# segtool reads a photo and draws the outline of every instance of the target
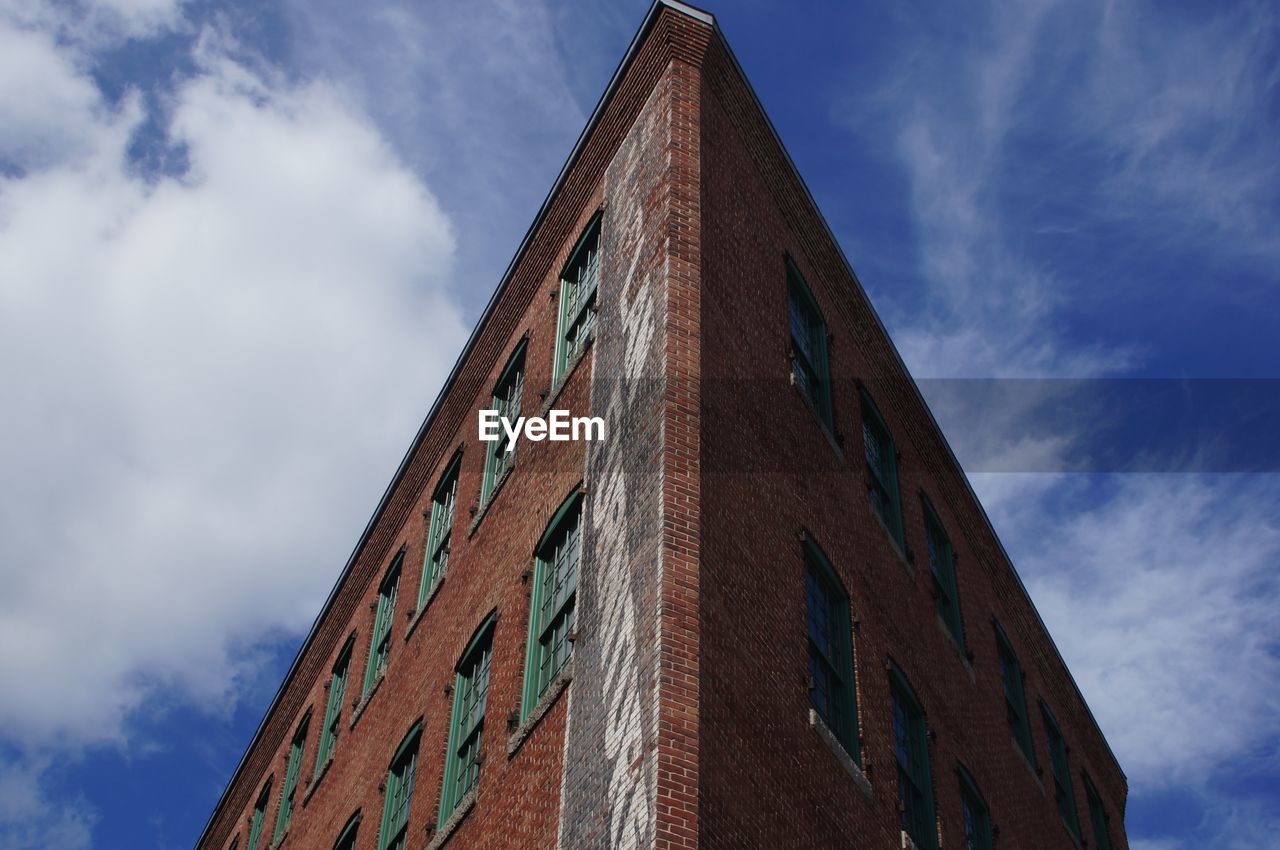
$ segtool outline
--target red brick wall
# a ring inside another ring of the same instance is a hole
[[[490,318],[480,329],[453,386],[415,442],[383,506],[356,552],[341,587],[307,645],[212,819],[199,847],[224,850],[238,834],[243,848],[253,807],[265,779],[275,777],[262,846],[270,840],[290,738],[307,710],[312,717],[292,826],[284,846],[311,848],[329,847],[354,811],[362,811],[359,847],[375,841],[383,803],[378,789],[396,747],[418,717],[424,718],[419,764],[410,820],[411,848],[425,847],[436,818],[451,703],[443,689],[453,681],[453,667],[472,633],[490,611],[498,611],[486,729],[488,740],[477,805],[450,841],[458,846],[513,846],[553,846],[557,835],[566,699],[559,700],[510,759],[506,757],[507,713],[519,708],[528,615],[528,587],[520,580],[551,514],[583,478],[584,446],[576,443],[523,443],[517,454],[517,467],[470,538],[468,509],[478,501],[485,446],[476,439],[476,410],[488,406],[492,388],[517,340],[529,333],[523,412],[539,412],[538,390],[549,388],[559,272],[582,229],[603,202],[603,174],[676,50],[670,12],[663,12],[640,47],[504,287]],[[350,633],[356,633],[345,718],[362,684],[377,586],[394,554],[403,544],[407,548],[387,675],[352,730],[345,719],[332,764],[305,805],[331,665]],[[464,448],[448,578],[406,641],[407,610],[417,598],[431,490],[458,445]],[[590,350],[572,375],[555,405],[585,415],[593,356]]]
[[[455,663],[479,623],[497,611],[479,799],[449,840],[456,847],[610,846],[729,847],[899,846],[885,661],[892,656],[911,678],[937,735],[930,752],[944,847],[957,844],[959,805],[954,764],[963,760],[991,803],[1002,847],[1069,847],[1046,787],[1052,787],[1036,698],[1049,701],[1071,746],[1077,799],[1084,812],[1079,770],[1088,769],[1113,814],[1118,848],[1125,784],[983,518],[904,376],[863,295],[825,231],[730,58],[708,24],[675,11],[661,9],[483,323],[451,389],[424,427],[199,845],[224,850],[238,834],[243,848],[253,804],[267,776],[275,776],[262,845],[271,838],[290,737],[308,710],[311,723],[288,847],[327,849],[355,810],[362,812],[359,848],[373,847],[382,811],[381,783],[394,750],[419,717],[423,724],[408,847],[425,848],[436,823]],[[629,551],[620,569],[633,580],[637,673],[624,684],[608,666],[608,599],[591,589],[605,568],[592,563],[605,513],[615,506],[600,448],[571,443],[521,443],[514,470],[476,526],[468,510],[478,501],[485,446],[476,439],[476,419],[517,341],[528,336],[523,413],[541,412],[550,382],[559,272],[585,223],[605,209],[598,337],[554,402],[581,415],[598,404],[639,344],[619,331],[620,314],[647,280],[659,291],[652,416],[633,404],[612,434],[639,447],[624,459],[627,498],[656,508],[624,515]],[[507,718],[519,708],[529,607],[526,571],[549,516],[583,479],[588,487],[574,680],[510,756]],[[864,767],[872,792],[863,794],[809,725],[800,531],[820,541],[851,595]],[[912,566],[894,547],[866,502],[855,378],[867,381],[898,443],[908,551],[925,552],[918,492],[928,492],[955,544],[971,662],[954,648],[935,615],[924,559]],[[789,252],[808,279],[830,325],[838,445],[832,443],[788,380],[784,252]],[[431,490],[458,446],[463,456],[449,573],[410,635],[408,610],[417,599]],[[1025,666],[1041,778],[1021,762],[1007,733],[990,619],[1002,620]],[[351,729],[352,700],[360,696],[378,582],[398,548],[406,549],[387,675]],[[317,787],[309,787],[331,664],[351,633],[355,641],[343,723],[332,764]],[[604,714],[619,686],[634,690],[637,726]]]
[[[942,846],[959,846],[962,833],[956,763],[970,770],[990,804],[1002,847],[1070,849],[1072,841],[1057,813],[1037,700],[1043,697],[1057,715],[1068,744],[1084,837],[1091,837],[1080,770],[1088,770],[1112,814],[1113,846],[1123,847],[1124,780],[920,402],[911,389],[861,290],[822,225],[729,57],[716,44],[707,57],[702,94],[702,503],[700,756],[701,844],[707,847],[900,846],[887,662],[892,658],[908,676],[928,715],[932,780]],[[872,794],[864,794],[809,724],[802,533],[811,534],[829,556],[850,597],[862,757]],[[835,443],[790,381],[784,256],[790,255],[806,278],[828,322],[834,394]],[[865,381],[896,440],[908,561],[868,503],[857,380]],[[934,610],[920,494],[933,502],[958,554],[959,592],[971,662],[956,646]],[[1007,727],[991,618],[1004,623],[1026,669],[1029,708],[1042,776],[1037,777],[1014,748]]]

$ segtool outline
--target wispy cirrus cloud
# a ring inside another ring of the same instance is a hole
[[[1171,13],[1144,4],[1108,3],[1103,8],[1086,78],[1069,113],[1078,138],[1097,140],[1106,157],[1101,176],[1102,213],[1129,221],[1146,220],[1146,232],[1160,234],[1163,247],[1192,243],[1212,251],[1271,260],[1280,258],[1280,143],[1269,120],[1280,76],[1276,53],[1280,19],[1272,4],[1250,2],[1223,6],[1210,15],[1198,10]]]
[[[915,8],[901,12],[902,39],[878,84],[837,103],[838,118],[905,179],[915,258],[913,286],[866,279],[913,373],[928,376],[1110,376],[1137,370],[1177,341],[1148,336],[1139,344],[1083,317],[1119,310],[1165,311],[1169,302],[1271,304],[1256,291],[1222,291],[1221,276],[1260,286],[1258,271],[1280,248],[1280,146],[1273,116],[1280,42],[1274,9],[1259,3],[1185,9],[1141,3],[1044,2],[970,8],[964,18]],[[1032,386],[991,386],[999,405],[958,404],[943,391],[931,399],[946,431],[957,433],[977,468],[1056,470],[1037,474],[975,474],[971,477],[1133,785],[1133,846],[1162,850],[1265,845],[1278,816],[1271,793],[1280,781],[1273,750],[1280,735],[1280,634],[1272,612],[1280,608],[1280,490],[1273,475],[1071,475],[1067,459],[1107,448],[1087,444],[1110,426],[1108,408],[1090,405],[1046,432],[1044,410],[1070,401],[1068,385],[1047,381]],[[1170,278],[1179,263],[1220,273]],[[963,393],[964,384],[933,384]]]

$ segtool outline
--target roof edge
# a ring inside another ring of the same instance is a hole
[[[329,613],[395,491],[403,479],[415,454],[421,446],[446,397],[455,384],[463,366],[475,347],[481,332],[490,320],[517,267],[531,245],[535,234],[546,218],[552,205],[615,94],[622,80],[663,9],[669,9],[719,29],[710,13],[677,0],[654,0],[559,172],[479,318],[406,452],[398,466],[299,649],[213,809],[195,844],[197,848],[205,842],[229,792],[240,777],[250,755],[296,674],[300,662],[312,645],[320,625]]]
[[[1007,563],[1038,624],[1048,639],[1053,652],[1090,719],[1127,788],[1128,780],[1121,765],[1036,606],[991,520],[945,434],[924,397],[914,376],[908,368],[889,332],[812,194],[718,23],[712,19],[711,24],[735,70],[744,83],[768,129],[831,242],[856,285],[858,293],[864,299],[877,326],[888,342],[891,353],[908,380],[908,384],[925,411],[945,450],[947,457],[959,472],[964,487],[978,508],[981,516]],[[659,0],[654,5],[665,4],[675,7],[685,5],[674,0]]]

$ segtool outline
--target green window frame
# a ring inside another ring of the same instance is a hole
[[[281,796],[272,841],[273,845],[281,840],[289,828],[294,808],[297,786],[303,758],[310,717],[303,718],[291,742],[284,782],[281,789]]]
[[[480,770],[480,753],[490,675],[492,639],[496,620],[491,614],[484,624],[479,628],[461,657],[456,670],[450,728],[447,746],[438,825],[442,826],[459,804],[477,784]]]
[[[318,778],[331,758],[334,750],[341,726],[343,704],[354,644],[354,637],[349,639],[339,654],[332,668],[325,713],[314,766],[314,778]]]
[[[937,850],[937,831],[929,760],[927,727],[923,707],[903,672],[891,662],[890,674],[892,719],[900,815],[900,827],[920,850]]]
[[[786,260],[788,288],[788,313],[792,370],[792,381],[809,400],[820,419],[829,430],[834,430],[827,327],[824,317],[803,276],[789,256]]]
[[[266,782],[256,802],[251,819],[249,835],[246,846],[247,850],[259,850],[273,779],[269,778]]]
[[[865,455],[869,475],[868,486],[871,505],[882,520],[899,546],[905,549],[901,504],[900,500],[896,449],[891,433],[877,407],[864,387],[860,392]]]
[[[567,663],[572,654],[573,644],[570,636],[575,624],[576,590],[581,552],[582,491],[577,491],[562,504],[550,522],[535,550],[524,686],[522,698],[522,717],[527,717]]]
[[[526,340],[521,340],[509,360],[496,384],[489,409],[497,411],[499,415],[513,422],[520,416],[524,379]],[[492,495],[496,487],[513,463],[515,453],[513,444],[504,429],[500,427],[498,438],[488,442],[483,473],[480,503],[484,505]]]
[[[959,599],[954,550],[942,523],[929,499],[922,496],[925,520],[927,547],[933,584],[933,594],[938,614],[959,647],[964,648],[965,642]]]
[[[1054,794],[1060,814],[1068,829],[1078,842],[1081,838],[1081,832],[1070,772],[1067,746],[1056,720],[1048,706],[1042,700],[1040,706],[1045,726],[1054,784]]]
[[[362,691],[362,699],[368,696],[375,682],[385,669],[387,664],[390,650],[395,607],[405,550],[402,547],[393,560],[379,587],[375,608],[375,616]]]
[[[1013,740],[1034,768],[1037,763],[1032,737],[1024,685],[1024,677],[1018,657],[1006,633],[998,622],[993,622],[997,646],[997,654],[1000,666],[1007,721]]]
[[[361,814],[358,810],[350,819],[343,829],[338,838],[335,842],[333,850],[355,850],[358,833],[358,829],[361,819]]]
[[[808,646],[810,706],[857,764],[862,764],[857,713],[855,671],[853,662],[849,597],[827,558],[815,543],[806,539],[804,546],[807,642]]]
[[[563,377],[583,350],[593,328],[600,269],[599,241],[602,217],[598,212],[581,235],[561,275],[557,329],[552,378],[553,384]]]
[[[1096,847],[1100,850],[1112,850],[1109,827],[1109,817],[1105,809],[1100,793],[1087,773],[1082,773],[1086,794],[1087,804]]]
[[[957,766],[960,788],[963,835],[962,850],[994,850],[994,836],[989,808],[974,779],[962,766]]]
[[[403,850],[407,843],[409,818],[415,782],[421,727],[420,721],[411,730],[396,750],[388,769],[384,787],[384,802],[381,826],[379,832],[378,850]]]
[[[433,494],[417,607],[421,609],[430,595],[443,579],[447,571],[451,540],[451,533],[455,514],[461,457],[460,451],[452,459],[442,475]]]

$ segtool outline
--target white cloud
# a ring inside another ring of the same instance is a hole
[[[23,29],[0,17],[0,166],[26,166],[48,164],[70,155],[82,153],[92,143],[91,136],[102,119],[98,109],[99,96],[96,86],[56,47],[52,33]]]
[[[0,183],[0,384],[0,479],[0,585],[0,679],[21,685],[0,691],[0,727],[14,744],[29,751],[124,739],[132,712],[177,696],[216,711],[228,708],[248,663],[245,649],[279,632],[297,634],[309,624],[466,334],[457,309],[443,294],[454,251],[451,226],[429,190],[400,161],[365,117],[323,83],[288,83],[230,60],[224,41],[210,35],[197,49],[200,72],[172,92],[169,140],[185,147],[191,169],[180,178],[136,176],[126,158],[127,145],[146,115],[137,96],[114,108],[84,94],[92,84],[69,53],[53,69],[74,93],[55,122],[29,119],[18,128],[35,136],[57,122],[82,129],[81,142]],[[48,36],[32,31],[24,36],[47,53]],[[32,140],[18,137],[15,150],[31,150]]]
[[[458,294],[470,308],[479,310],[500,275],[587,118],[571,93],[570,76],[584,73],[576,61],[580,43],[593,41],[597,35],[576,16],[563,59],[553,15],[546,3],[523,0],[485,0],[464,4],[440,0],[377,0],[360,4],[332,0],[291,0],[283,5],[290,32],[291,61],[306,72],[336,81],[375,119],[404,158],[428,178],[459,226]]]
[[[1044,618],[1137,792],[1179,785],[1202,790],[1214,776],[1215,766],[1248,753],[1280,733],[1280,701],[1273,689],[1258,684],[1279,681],[1280,588],[1274,578],[1280,561],[1280,483],[1271,476],[1216,476],[1157,474],[1114,476],[1013,476],[1009,487],[988,505]]]
[[[11,763],[0,763],[0,850],[83,850],[91,846],[91,830],[96,817],[89,807],[80,799],[53,801],[45,792],[43,775],[49,765],[47,759],[40,758]]]
[[[1071,110],[1080,134],[1094,137],[1105,148],[1111,168],[1103,185],[1111,216],[1155,219],[1168,247],[1182,247],[1189,243],[1274,260],[1280,253],[1280,218],[1276,213],[1276,187],[1280,182],[1280,141],[1267,123],[1280,73],[1273,54],[1275,34],[1280,23],[1274,6],[1264,3],[1227,4],[1208,15],[1185,19],[1158,6],[1107,3],[1085,83],[1080,89]]]

